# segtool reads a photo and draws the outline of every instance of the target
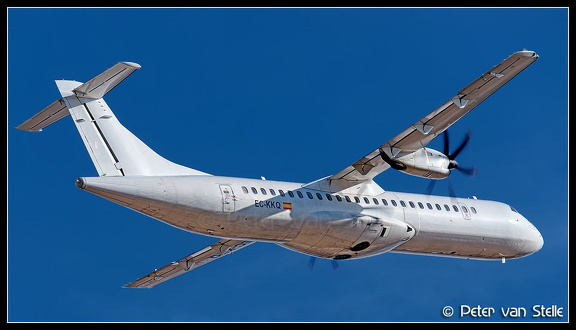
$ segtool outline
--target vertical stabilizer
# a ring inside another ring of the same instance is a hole
[[[40,131],[45,127],[65,117],[70,114],[83,140],[89,154],[100,176],[146,176],[177,175],[209,175],[209,174],[176,164],[162,157],[151,149],[121,124],[102,97],[136,70],[140,68],[139,64],[128,62],[121,62],[85,83],[68,80],[59,80],[55,82],[62,96],[61,98],[17,128],[29,131]]]

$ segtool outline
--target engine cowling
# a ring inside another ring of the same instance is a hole
[[[403,164],[405,168],[399,170],[410,175],[432,179],[444,179],[450,175],[451,164],[456,161],[451,161],[446,155],[436,150],[427,148],[422,148],[414,152],[394,159]]]

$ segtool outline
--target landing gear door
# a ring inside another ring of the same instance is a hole
[[[358,222],[361,226],[365,226],[364,230],[360,236],[353,245],[351,249],[353,251],[360,251],[370,246],[377,236],[384,235],[386,229],[384,229],[382,220],[376,217],[364,215],[357,217],[356,218]]]
[[[222,196],[223,209],[222,209],[224,213],[231,213],[235,211],[235,197],[233,193],[233,191],[230,185],[219,185]]]

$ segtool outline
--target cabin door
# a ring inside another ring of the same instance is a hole
[[[235,211],[235,197],[233,193],[233,191],[230,185],[219,185],[222,196],[223,212],[226,213],[231,213]]]

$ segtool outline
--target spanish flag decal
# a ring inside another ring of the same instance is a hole
[[[292,207],[292,203],[286,202],[283,203],[283,208],[286,209],[290,209],[291,211]]]

